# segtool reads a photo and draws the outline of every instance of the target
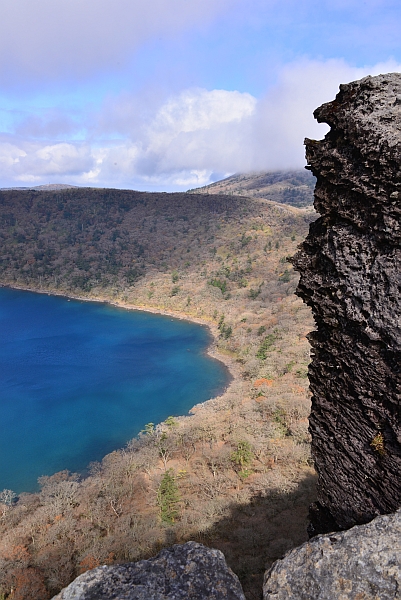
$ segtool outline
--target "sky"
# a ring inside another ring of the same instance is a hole
[[[401,1],[393,0],[155,0],[0,0],[0,187],[33,186],[51,183],[157,191],[180,191],[202,186],[234,173],[266,170],[301,168],[305,165],[303,138],[322,139],[329,127],[315,122],[312,111],[324,102],[334,99],[339,85],[370,75],[401,70]]]

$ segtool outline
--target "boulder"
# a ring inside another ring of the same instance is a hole
[[[82,574],[52,600],[246,600],[237,577],[226,564],[223,554],[219,551],[194,542],[188,542],[182,545],[175,545],[162,551],[154,558],[133,563],[99,567]]]
[[[266,574],[263,589],[263,600],[392,600],[401,598],[401,510],[394,514],[378,517],[368,524],[354,527],[347,531],[318,536],[286,554],[284,558],[276,562]]]

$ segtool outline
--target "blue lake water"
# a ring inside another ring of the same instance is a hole
[[[143,312],[120,309],[101,303],[84,302],[58,297],[0,288],[0,490],[7,488],[17,492],[37,490],[37,478],[64,469],[81,472],[91,461],[99,460],[107,453],[122,446],[137,435],[147,422],[159,423],[169,416],[186,414],[193,405],[215,396],[227,385],[230,376],[223,364],[207,356],[204,352],[211,340],[207,328],[189,322]]]

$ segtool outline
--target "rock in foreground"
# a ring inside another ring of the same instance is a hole
[[[281,560],[277,561],[266,574],[263,591],[263,600],[393,600],[401,597],[401,510],[392,515],[380,516],[367,525],[356,526],[348,531],[319,536],[291,551]]]
[[[133,563],[99,567],[83,574],[57,595],[53,600],[222,600],[246,600],[237,576],[227,566],[223,555],[220,551],[207,548],[195,542],[188,542],[182,545],[176,545],[162,551],[154,558]]]
[[[312,453],[318,475],[318,502],[311,507],[311,535],[347,528],[368,522],[378,515],[393,512],[401,506],[401,155],[401,72],[363,79],[343,86],[335,100],[320,107],[314,114],[317,120],[329,124],[331,129],[322,141],[306,140],[306,154],[310,169],[316,177],[315,206],[321,217],[311,225],[309,234],[293,262],[301,276],[297,292],[312,309],[317,328],[309,337],[312,348],[312,360],[309,370],[310,387],[313,395],[310,422]]]

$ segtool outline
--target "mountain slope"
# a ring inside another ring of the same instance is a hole
[[[14,502],[6,492],[0,494],[0,598],[13,594],[21,600],[47,600],[82,572],[99,564],[138,560],[156,554],[163,546],[192,539],[222,550],[240,579],[249,600],[259,597],[265,565],[306,539],[305,523],[308,505],[315,499],[313,472],[309,465],[307,418],[310,403],[306,375],[310,349],[305,334],[312,329],[310,310],[293,294],[299,278],[287,261],[306,234],[312,212],[256,198],[223,195],[146,193],[120,190],[74,188],[57,191],[4,191],[0,193],[0,284],[117,303],[122,306],[160,311],[209,324],[216,338],[211,352],[229,365],[234,379],[221,396],[194,408],[192,416],[171,418],[156,428],[144,423],[146,434],[130,441],[126,448],[115,451],[90,468],[90,476],[82,477],[64,472],[40,479],[41,493],[23,494]]]
[[[316,179],[309,171],[302,169],[297,170],[281,171],[269,171],[241,174],[236,174],[207,186],[187,191],[192,193],[242,195],[257,198],[261,198],[298,207],[304,207],[313,205],[313,191]]]

